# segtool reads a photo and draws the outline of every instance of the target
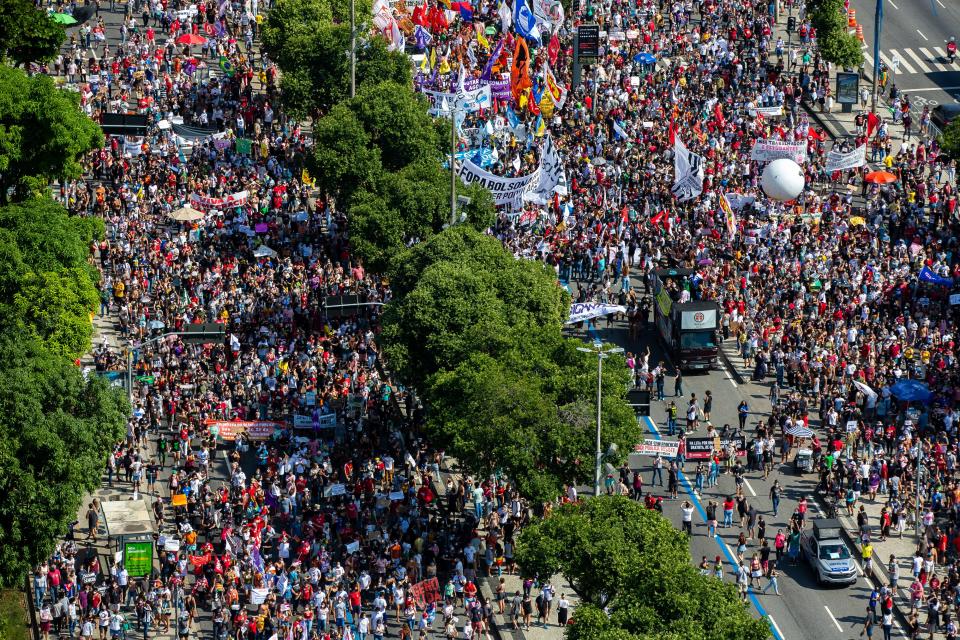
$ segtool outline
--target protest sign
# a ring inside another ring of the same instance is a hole
[[[757,140],[751,152],[751,159],[760,162],[768,162],[782,158],[790,159],[799,164],[805,163],[807,159],[806,150],[807,146],[807,142],[798,142],[794,143],[772,140]]]
[[[658,454],[665,457],[676,457],[679,449],[679,442],[675,441],[655,440],[646,440],[634,446],[634,452],[643,455],[649,455],[654,456]]]
[[[725,451],[729,443],[733,442],[735,444],[737,455],[745,455],[746,449],[746,440],[744,436],[736,436],[738,437],[714,438],[688,438],[686,441],[686,458],[691,460],[708,459],[714,450]]]
[[[273,436],[274,430],[284,427],[282,423],[270,421],[228,421],[206,420],[205,425],[211,432],[215,430],[218,437],[225,441],[234,441],[240,433],[245,433],[252,440],[267,440]]]
[[[827,153],[826,171],[829,173],[840,170],[845,170],[863,166],[866,162],[866,144],[857,147],[855,150],[845,153],[833,150]]]

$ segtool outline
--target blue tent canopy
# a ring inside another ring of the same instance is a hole
[[[929,403],[933,395],[926,384],[920,381],[912,379],[902,379],[895,383],[890,389],[892,394],[901,401]]]

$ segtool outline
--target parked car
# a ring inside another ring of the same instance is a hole
[[[960,115],[960,104],[943,104],[933,108],[931,112],[931,121],[941,132],[955,119]]]

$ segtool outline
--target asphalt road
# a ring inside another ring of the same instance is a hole
[[[954,0],[883,0],[884,8],[881,38],[881,60],[891,66],[896,55],[901,61],[899,71],[892,75],[892,81],[910,94],[912,103],[916,98],[918,107],[957,102],[960,98],[960,55],[951,65],[946,58],[945,43],[951,36],[960,39],[960,5]],[[850,7],[856,10],[857,21],[862,25],[865,39],[868,68],[872,69],[873,61],[876,0],[851,0]]]
[[[756,616],[768,616],[774,637],[780,640],[859,638],[871,586],[862,576],[850,587],[819,587],[808,565],[782,566],[779,586],[782,596],[750,594],[750,608]],[[739,527],[718,530],[719,537],[713,540],[707,536],[702,507],[710,499],[721,502],[726,495],[736,493],[732,476],[721,475],[718,487],[704,490],[702,497],[694,497],[692,489],[696,463],[688,461],[678,500],[664,500],[666,516],[680,526],[680,503],[688,499],[696,506],[691,551],[692,560],[698,565],[703,555],[711,560],[721,554],[725,570],[725,580],[733,581]],[[791,466],[778,467],[765,481],[760,471],[746,474],[746,494],[767,522],[767,535],[771,545],[778,528],[785,528],[801,496],[812,496],[816,480],[814,475],[796,476]],[[750,383],[738,385],[725,369],[684,376],[684,394],[694,393],[701,399],[709,389],[714,397],[712,423],[719,427],[726,423],[737,425],[737,406],[744,398],[758,419],[769,413],[768,390],[765,385]],[[598,337],[635,353],[651,347],[651,367],[658,361],[667,359],[657,341],[654,327],[644,331],[637,342],[629,339],[625,323],[615,323],[609,329],[601,319],[599,330],[584,338]],[[651,436],[656,437],[654,431],[664,429],[666,407],[674,398],[668,395],[665,402],[652,402],[650,421],[641,418]],[[646,491],[651,490],[658,495],[667,495],[665,487],[651,487],[651,457],[632,454],[629,461],[631,469],[642,469]],[[785,489],[777,518],[773,516],[769,489],[776,478]],[[759,545],[755,539],[749,544],[745,557],[747,562]],[[673,377],[668,375],[665,389],[670,394],[673,390]],[[811,500],[811,512],[815,518],[819,511]],[[747,424],[749,435],[756,420],[752,419]],[[895,626],[894,637],[906,637]]]

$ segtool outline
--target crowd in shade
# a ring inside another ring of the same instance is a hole
[[[92,116],[131,109],[151,120],[146,137],[113,137],[87,160],[88,175],[62,189],[71,212],[105,218],[109,237],[91,249],[103,273],[101,313],[116,315],[126,344],[137,344],[196,323],[223,323],[224,342],[198,346],[173,335],[144,345],[135,352],[134,419],[110,463],[110,480],[149,494],[159,523],[160,570],[145,580],[88,559],[77,571],[78,543],[68,539],[33,579],[43,627],[91,638],[172,630],[185,639],[211,620],[214,638],[485,637],[496,602],[478,600],[478,580],[511,569],[515,537],[530,515],[508,483],[441,476],[442,455],[421,437],[422,412],[389,377],[378,356],[378,306],[332,314],[320,311],[325,296],[357,294],[372,302],[390,301],[390,285],[352,256],[345,215],[313,191],[303,161],[311,146],[309,133],[282,111],[277,68],[257,47],[258,28],[270,3],[142,3],[126,5],[119,42],[106,38],[105,6],[77,31],[57,61],[35,70],[60,76],[80,91],[82,108]],[[955,403],[960,389],[955,358],[956,320],[949,291],[958,276],[955,162],[941,156],[922,119],[918,139],[898,145],[885,118],[864,117],[857,135],[832,149],[845,156],[865,145],[873,164],[829,170],[830,142],[807,112],[834,108],[829,66],[817,55],[816,34],[798,5],[798,44],[787,50],[767,0],[605,1],[564,9],[557,2],[375,5],[374,25],[410,54],[418,87],[441,116],[457,104],[459,168],[496,181],[535,176],[529,186],[503,198],[492,233],[520,257],[547,262],[583,301],[619,302],[635,317],[648,314],[649,272],[660,266],[694,269],[688,297],[720,303],[723,330],[757,378],[771,383],[775,411],[740,428],[756,432],[760,455],[798,444],[784,432],[797,425],[815,428],[813,446],[825,463],[820,485],[851,504],[871,493],[890,501],[893,530],[922,504],[925,556],[960,547]],[[790,203],[773,202],[760,189],[764,163],[779,153],[801,161],[807,188]],[[515,596],[499,592],[516,621],[552,610],[553,587],[528,581]],[[572,34],[583,23],[600,26],[599,56],[575,72]],[[935,567],[917,576],[924,599],[954,583]],[[870,168],[886,168],[897,180],[884,186],[863,181]],[[122,369],[126,364],[101,345],[98,369]],[[638,380],[661,371],[644,357],[635,361]],[[84,526],[95,536],[98,515],[93,505]],[[694,164],[679,181],[678,153]],[[478,105],[462,98],[488,86]],[[169,505],[170,495],[186,495],[184,506]],[[87,572],[105,574],[99,583],[86,583]]]

